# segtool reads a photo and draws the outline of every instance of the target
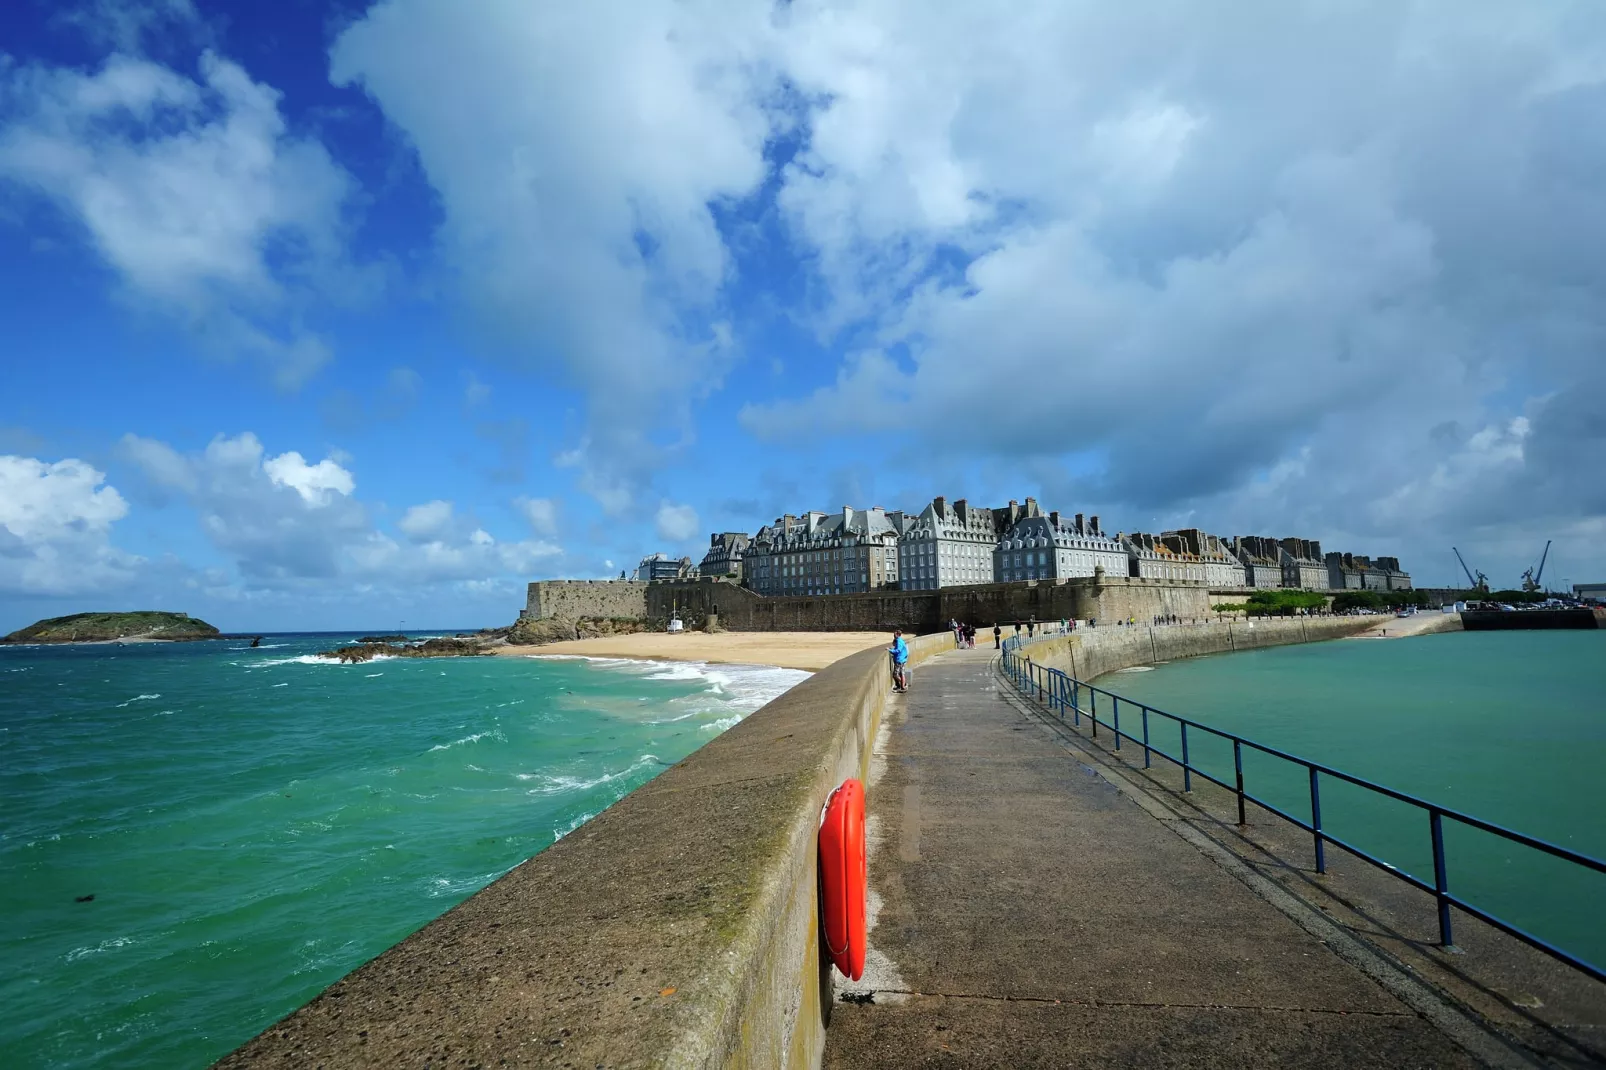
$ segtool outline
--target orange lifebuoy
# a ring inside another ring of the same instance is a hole
[[[848,978],[858,981],[863,975],[866,946],[867,914],[867,867],[865,833],[865,789],[858,779],[848,779],[834,791],[828,800],[819,834],[819,868],[822,891],[823,927],[827,948],[836,967]]]

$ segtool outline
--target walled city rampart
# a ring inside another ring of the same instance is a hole
[[[528,583],[527,600],[523,616],[533,620],[548,619],[617,618],[644,619],[648,618],[646,594],[650,583],[624,580],[552,580]]]
[[[1064,580],[999,583],[911,592],[882,591],[836,596],[767,597],[725,580],[662,581],[647,583],[628,581],[543,581],[530,584],[525,615],[534,618],[628,617],[664,622],[677,613],[689,629],[701,628],[716,611],[720,626],[733,631],[821,631],[902,629],[919,633],[941,630],[951,618],[985,627],[997,622],[1073,619],[1111,621],[1122,618],[1143,621],[1162,615],[1199,620],[1211,615],[1212,591],[1206,584],[1171,580],[1096,577]]]

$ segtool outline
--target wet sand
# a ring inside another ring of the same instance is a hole
[[[864,649],[891,645],[891,632],[728,632],[716,633],[688,632],[675,635],[651,632],[558,642],[536,646],[505,646],[494,649],[497,656],[582,656],[762,665],[816,671],[848,655]]]

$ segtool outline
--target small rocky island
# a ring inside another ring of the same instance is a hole
[[[89,612],[42,620],[0,639],[4,644],[47,644],[131,641],[189,641],[222,638],[220,631],[210,624],[182,613],[155,611],[131,612]]]

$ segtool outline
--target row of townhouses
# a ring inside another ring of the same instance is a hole
[[[1033,497],[998,508],[980,508],[938,496],[919,513],[845,507],[834,515],[816,511],[780,517],[754,534],[714,533],[700,566],[658,553],[644,559],[635,576],[644,580],[701,576],[735,577],[756,592],[768,595],[823,595],[856,593],[890,587],[913,590],[1028,580],[1052,580],[1103,575],[1202,582],[1217,588],[1297,588],[1311,590],[1408,590],[1412,583],[1395,558],[1323,552],[1319,541],[1242,535],[1229,539],[1192,528],[1152,534],[1141,532],[1106,534],[1097,517],[1043,512]]]

